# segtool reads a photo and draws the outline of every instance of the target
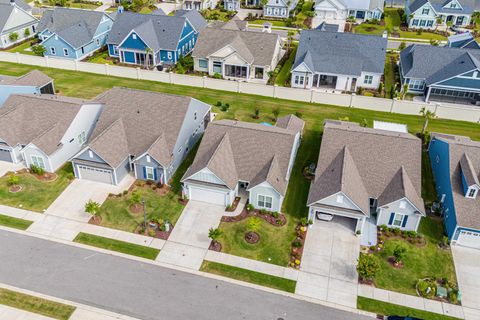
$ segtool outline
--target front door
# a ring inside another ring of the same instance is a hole
[[[351,87],[350,91],[353,92],[355,92],[356,88],[356,86],[357,78],[352,78]]]
[[[465,16],[458,16],[456,21],[456,25],[461,25],[459,26],[463,25],[464,17]]]
[[[141,53],[137,52],[135,54],[136,60],[136,64],[140,65],[144,65],[145,63],[145,53]]]

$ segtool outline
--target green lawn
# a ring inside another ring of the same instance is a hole
[[[415,31],[399,31],[400,37],[401,38],[407,38],[425,40],[431,40],[446,41],[448,38],[442,35],[429,32],[422,32],[419,34]]]
[[[385,83],[385,89],[386,95],[389,99],[390,97],[390,93],[391,87],[395,85],[396,83],[400,82],[399,76],[398,67],[394,61],[393,62],[392,58],[398,58],[398,54],[396,53],[387,53],[385,63],[385,69],[384,73]]]
[[[206,272],[239,280],[284,291],[294,293],[295,291],[296,282],[295,281],[279,277],[269,275],[240,268],[226,265],[219,263],[207,261],[205,260],[202,264],[200,271]]]
[[[295,59],[295,55],[297,50],[297,46],[295,46],[290,50],[292,50],[288,58],[284,63],[277,76],[275,80],[275,84],[279,86],[285,86],[285,84],[290,77],[291,73],[290,72]]]
[[[8,227],[22,230],[26,230],[33,222],[33,221],[26,220],[18,218],[16,218],[0,214],[0,225]]]
[[[447,278],[451,283],[456,283],[456,276],[451,251],[440,249],[438,243],[443,235],[443,225],[440,220],[428,217],[422,218],[418,232],[424,235],[427,243],[424,247],[418,247],[409,243],[405,239],[391,238],[386,240],[382,251],[374,253],[380,263],[381,267],[375,278],[375,282],[376,286],[383,289],[390,290],[412,295],[416,295],[415,286],[418,280],[427,277],[432,277],[438,279]],[[402,244],[406,246],[407,250],[404,260],[404,267],[400,269],[393,268],[387,260],[389,257],[393,256],[393,250],[398,244]]]
[[[354,33],[363,34],[378,35],[382,35],[385,29],[384,26],[366,23],[362,23],[354,27],[353,31]]]
[[[9,192],[9,187],[7,184],[8,177],[4,176],[0,178],[0,204],[40,212],[42,212],[48,208],[51,204],[62,192],[70,183],[73,176],[72,168],[70,162],[56,172],[58,176],[56,180],[49,182],[41,181],[32,174],[26,173],[18,174],[19,180],[19,185],[23,188],[21,192],[13,193]]]
[[[30,48],[31,41],[33,41],[33,39],[32,39],[9,49],[5,51],[14,53],[18,52],[22,54],[31,55],[36,55],[30,50],[26,50]]]
[[[433,202],[437,200],[437,196],[432,169],[431,168],[430,159],[426,150],[423,150],[422,155],[422,197],[424,200],[426,207],[430,207]]]
[[[70,5],[71,8],[76,8],[83,9],[94,10],[99,7],[98,5],[91,3],[81,3],[71,2]]]
[[[91,57],[88,58],[88,62],[103,64],[106,64],[113,65],[113,59],[109,57],[107,48],[104,50],[98,51],[94,53]]]
[[[401,24],[401,17],[399,13],[399,9],[397,8],[389,8],[385,7],[384,10],[384,15],[385,27],[389,32],[390,34],[394,29],[395,27],[399,28]]]
[[[452,320],[459,319],[452,317],[443,315],[426,311],[420,310],[376,300],[359,296],[357,299],[357,309],[363,310],[374,313],[384,315],[388,315],[407,316],[414,317],[426,320]]]
[[[72,306],[48,300],[29,295],[6,289],[0,287],[0,304],[45,316],[55,319],[62,320],[68,320],[76,308]]]
[[[248,21],[249,24],[255,24],[262,25],[267,22],[272,24],[272,26],[281,27],[286,27],[285,21],[281,20],[271,20],[259,19],[255,19],[257,20]]]
[[[308,12],[312,12],[313,1],[305,1],[303,4],[301,11],[295,16],[295,24],[303,28],[307,28],[307,27],[304,22],[308,17],[308,15],[307,17]]]
[[[152,260],[155,260],[160,251],[157,249],[135,244],[94,235],[80,232],[73,241],[79,243],[109,250],[140,257]]]

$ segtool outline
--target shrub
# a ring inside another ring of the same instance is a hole
[[[407,250],[406,249],[403,245],[398,245],[394,248],[393,255],[396,263],[400,263],[404,258]]]
[[[210,228],[209,230],[208,237],[214,241],[215,241],[224,233],[218,228]]]
[[[25,28],[24,32],[24,36],[27,37],[29,37],[31,33],[30,34],[30,29],[29,28]]]
[[[274,109],[273,107],[272,113],[275,121],[277,120],[280,113],[280,108],[276,107]]]
[[[372,251],[375,251],[376,247],[377,246],[371,246],[368,248]]]
[[[260,110],[260,108],[259,107],[255,107],[254,110],[254,118],[257,119],[259,118]]]
[[[218,106],[218,107],[222,106],[223,103],[221,101],[217,101],[216,106]]]
[[[128,193],[128,190],[124,190],[122,194],[125,195],[129,194]]]
[[[391,228],[393,229],[392,232],[397,236],[401,234],[401,230],[398,228]]]
[[[254,206],[252,204],[248,204],[246,207],[247,211],[249,211],[249,212],[254,210]]]
[[[302,217],[300,220],[300,224],[303,226],[307,226],[309,223],[308,219],[306,217]]]
[[[68,172],[70,173],[67,173],[66,178],[69,180],[74,180],[75,177],[73,173],[72,172]]]
[[[279,215],[280,214],[276,211],[272,211],[271,213],[270,211],[270,215],[276,219],[278,219]]]
[[[222,79],[222,75],[218,73],[216,73],[212,76],[216,79]]]
[[[298,248],[302,247],[302,242],[298,239],[297,239],[293,241],[292,245],[293,247]]]
[[[360,277],[365,280],[373,280],[375,277],[380,267],[380,266],[377,259],[372,255],[366,254],[360,254],[358,261],[357,267],[357,271]]]
[[[457,304],[458,302],[458,293],[454,290],[453,290],[449,293],[448,297],[450,302],[454,304]]]
[[[99,203],[94,201],[91,198],[85,205],[85,212],[92,214],[93,216],[97,216],[100,210],[100,205]]]
[[[13,32],[9,34],[9,40],[13,42],[17,41],[19,37],[18,33],[17,32]]]
[[[399,46],[399,50],[401,51],[405,49],[406,47],[406,42],[401,42]]]
[[[261,225],[261,221],[260,218],[256,217],[252,217],[248,219],[247,226],[248,231],[253,232],[255,232],[259,230]]]
[[[303,114],[299,111],[296,111],[295,114],[295,116],[299,117],[297,118],[302,118]]]
[[[134,191],[133,191],[129,200],[131,204],[139,204],[141,201],[141,197],[140,193],[136,190]]]
[[[388,228],[387,225],[380,225],[379,228],[381,231],[385,231],[389,229]]]
[[[43,175],[45,171],[44,170],[44,169],[40,167],[33,164],[31,164],[30,167],[31,172],[38,175]]]
[[[151,228],[151,229],[148,230],[148,234],[150,237],[154,237],[156,234],[155,230]]]
[[[268,214],[268,211],[266,209],[262,209],[258,212],[262,215],[264,215]]]
[[[19,184],[19,178],[18,176],[14,174],[10,174],[7,179],[7,185],[11,186],[15,186]]]

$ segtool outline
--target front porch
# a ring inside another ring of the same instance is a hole
[[[121,63],[137,65],[146,66],[150,66],[152,67],[157,65],[156,56],[152,53],[147,53],[146,51],[132,50],[125,50],[119,49],[119,60]]]
[[[480,102],[480,92],[478,92],[463,90],[445,89],[441,88],[429,87],[427,90],[425,97],[425,102],[441,102],[454,104],[473,105],[477,106]]]

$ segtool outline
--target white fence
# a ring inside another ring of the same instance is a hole
[[[378,98],[355,95],[320,92],[313,90],[274,86],[256,83],[251,83],[216,79],[205,77],[184,75],[154,71],[145,70],[138,68],[125,67],[99,64],[54,58],[25,55],[18,53],[0,52],[0,61],[25,64],[37,66],[86,72],[133,79],[154,81],[196,87],[250,94],[290,100],[365,109],[376,111],[415,115],[419,115],[421,108],[425,106],[435,112],[439,118],[468,121],[480,123],[480,107],[465,107],[454,105],[445,105],[438,103],[425,103]]]

